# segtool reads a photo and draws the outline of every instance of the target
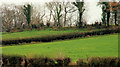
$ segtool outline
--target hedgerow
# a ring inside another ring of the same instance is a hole
[[[21,56],[11,56],[3,55],[2,58],[2,65],[3,67],[10,66],[19,67],[17,66],[21,67],[19,66],[30,67],[42,67],[40,66],[47,67],[45,66],[50,67],[57,67],[55,66],[59,67],[57,66],[64,67],[73,66],[71,63],[72,62],[70,58],[55,58],[57,59],[53,58],[55,59],[46,57],[34,58],[28,58]],[[78,66],[83,67],[120,67],[120,58],[116,57],[90,57],[92,58],[87,58],[87,60],[85,59],[77,59],[79,60],[75,62],[78,64],[73,65],[76,66],[80,67]]]
[[[61,58],[63,59],[60,58],[54,59],[46,57],[41,58],[43,57],[39,58],[27,58],[20,56],[11,56],[3,55],[2,58],[2,65],[3,67],[6,66],[15,66],[13,67],[21,66],[30,67],[34,67],[47,66],[53,67],[56,66],[68,66],[71,61],[71,59],[69,58]]]

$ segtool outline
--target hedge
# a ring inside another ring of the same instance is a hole
[[[85,61],[84,59],[80,59],[77,61],[77,65],[81,67],[85,66],[92,67],[120,67],[120,58],[114,57],[106,57],[102,58],[98,57],[91,57],[93,58],[89,58]]]
[[[8,66],[17,67],[42,67],[40,66],[47,67],[45,66],[50,67],[59,67],[57,66],[64,67],[72,66],[74,67],[74,66],[81,67],[120,67],[120,58],[114,57],[103,57],[105,58],[101,57],[92,57],[87,59],[87,60],[83,59],[79,59],[79,60],[75,62],[78,63],[73,66],[72,64],[71,63],[71,59],[69,58],[57,58],[55,59],[54,57],[54,59],[46,57],[36,58],[28,58],[21,56],[9,56],[3,55],[2,58],[2,66],[4,67]]]
[[[58,58],[54,59],[45,57],[41,58],[43,57],[39,58],[28,58],[20,56],[4,56],[6,55],[2,56],[2,65],[3,67],[6,66],[12,66],[16,67],[20,66],[29,67],[35,67],[46,66],[44,67],[48,66],[52,67],[57,66],[68,66],[71,61],[71,59],[69,58]]]

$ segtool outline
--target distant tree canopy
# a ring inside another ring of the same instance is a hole
[[[42,6],[41,7],[41,3],[37,8],[33,5],[32,4],[18,5],[13,5],[15,4],[9,5],[5,5],[0,7],[2,14],[2,27],[3,31],[7,31],[9,32],[10,30],[17,29],[30,29],[34,28],[39,29],[47,27],[72,27],[70,26],[78,27],[80,28],[84,26],[85,23],[88,23],[82,20],[83,18],[82,16],[84,11],[86,7],[85,8],[84,4],[88,4],[83,2],[85,1],[77,0],[74,2],[48,2],[44,4],[46,5]],[[101,25],[103,26],[104,25],[108,27],[111,25],[109,24],[113,24],[113,21],[116,26],[118,26],[119,25],[117,17],[118,15],[118,9],[120,5],[118,5],[118,2],[99,2],[100,5],[102,5],[102,21]],[[100,26],[99,23],[98,26]],[[112,18],[113,20],[110,19]],[[87,12],[87,9],[86,10]]]

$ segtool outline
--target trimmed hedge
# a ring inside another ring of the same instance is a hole
[[[85,61],[82,60],[84,59],[80,59],[77,61],[77,65],[83,67],[83,66],[94,67],[120,67],[120,58],[114,57],[107,57],[103,58],[97,57],[91,57],[93,58],[89,58]]]
[[[12,66],[16,67],[20,66],[29,67],[34,67],[47,66],[53,67],[56,66],[68,66],[71,61],[71,59],[69,58],[64,58],[60,59],[62,58],[53,59],[45,57],[43,58],[28,58],[17,56],[5,56],[5,54],[2,58],[2,65],[3,67],[6,66]]]
[[[22,39],[8,40],[2,40],[2,45],[6,45],[15,44],[25,43],[38,42],[50,42],[56,40],[61,40],[70,39],[82,37],[87,37],[89,34],[89,36],[98,35],[113,34],[114,33],[120,33],[120,29],[118,28],[116,29],[110,29],[95,31],[90,32],[80,33],[81,32],[70,33],[58,35],[48,36],[41,37],[29,38]]]
[[[114,57],[106,57],[102,58],[100,57],[96,57],[88,58],[87,60],[83,59],[79,59],[74,66],[71,64],[71,59],[69,58],[61,58],[53,59],[45,57],[44,58],[40,57],[42,58],[27,58],[19,56],[4,56],[6,55],[2,56],[2,66],[5,67],[7,66],[11,66],[14,67],[12,66],[17,67],[42,67],[40,66],[47,67],[45,66],[50,67],[59,67],[57,66],[64,67],[72,66],[75,67],[73,66],[82,67],[120,67],[120,58]]]

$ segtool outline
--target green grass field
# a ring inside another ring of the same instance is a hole
[[[6,33],[8,34],[2,33],[2,40],[7,40],[18,39],[31,38],[39,37],[48,36],[55,35],[59,35],[67,33],[81,32],[85,32],[92,31],[94,30],[80,29],[76,29],[62,30],[56,31],[48,29],[44,30],[37,30],[27,31],[12,33]],[[95,30],[97,30],[96,28]]]
[[[0,47],[0,50],[2,47],[2,54],[9,55],[24,55],[28,57],[43,56],[54,57],[52,58],[57,57],[62,57],[64,56],[69,57],[74,61],[75,61],[79,58],[95,57],[96,56],[104,57],[113,56],[117,57],[118,55],[118,36],[117,34],[113,34],[111,35],[95,36],[88,38],[80,38],[72,40],[57,41],[53,42],[43,43],[27,44],[23,45],[11,46],[6,46]]]

